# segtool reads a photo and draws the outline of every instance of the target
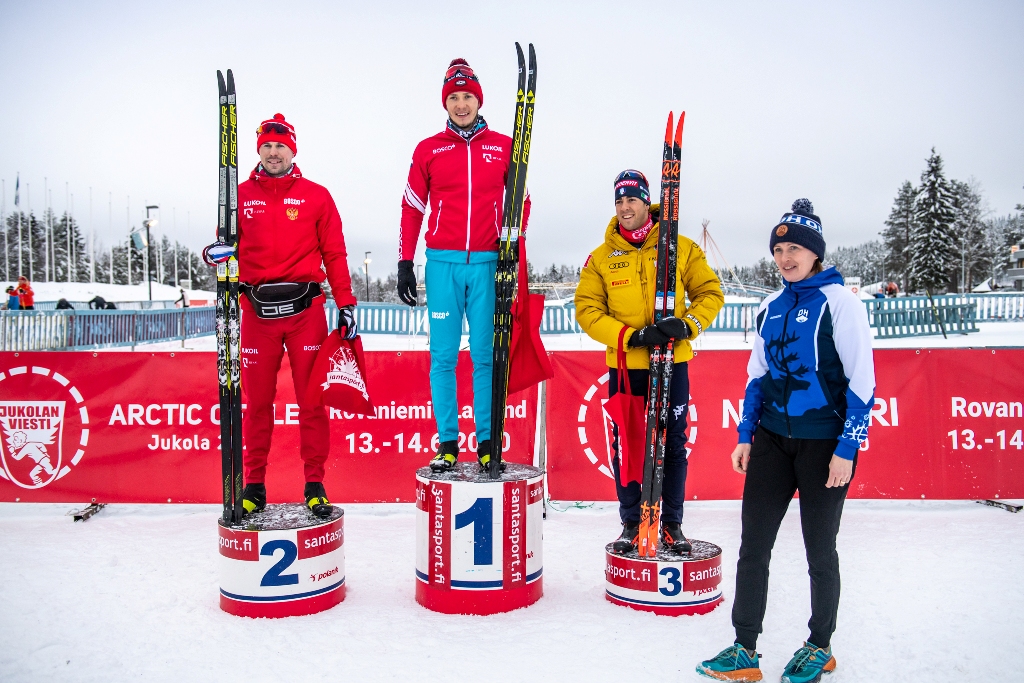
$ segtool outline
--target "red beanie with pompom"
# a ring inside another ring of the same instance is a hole
[[[444,79],[442,91],[442,106],[447,109],[446,102],[448,97],[451,93],[464,91],[474,94],[479,102],[479,107],[483,106],[484,100],[482,90],[478,79],[473,70],[465,59],[457,58],[451,62]]]
[[[293,126],[286,121],[284,115],[280,113],[276,113],[273,118],[263,121],[257,129],[257,152],[265,142],[279,142],[285,145],[291,150],[293,154],[297,154],[297,148],[295,131]]]

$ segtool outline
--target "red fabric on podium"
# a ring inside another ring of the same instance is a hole
[[[540,382],[552,378],[554,373],[540,337],[540,331],[544,310],[544,294],[529,294],[525,239],[522,234],[519,240],[519,259],[518,292],[512,308],[513,322],[510,344],[510,357],[507,396],[528,389]]]
[[[617,391],[605,405],[605,409],[618,429],[618,439],[620,482],[624,486],[633,481],[641,482],[643,475],[644,457],[646,445],[646,416],[645,397],[633,395],[629,378],[624,347],[624,336],[627,329],[624,325],[619,334],[617,348]]]
[[[345,412],[363,415],[374,415],[374,407],[367,388],[364,359],[361,340],[358,336],[351,340],[344,339],[339,330],[335,330],[324,341],[314,363],[307,391],[307,399],[311,404],[329,406]]]

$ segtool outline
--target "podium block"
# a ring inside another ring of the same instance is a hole
[[[459,464],[450,472],[434,473],[427,466],[417,470],[416,522],[417,526],[416,600],[427,609],[443,613],[483,615],[511,611],[535,603],[542,596],[543,540],[543,471],[530,466],[509,463],[500,480],[491,480],[475,462]]]
[[[658,548],[656,558],[640,558],[635,550],[625,555],[616,554],[611,551],[612,543],[606,544],[606,598],[616,604],[661,615],[673,616],[703,614],[711,611],[723,601],[721,586],[721,548],[712,543],[691,539],[692,551],[689,555],[680,556]]]
[[[247,515],[240,525],[229,526],[219,519],[220,585],[220,608],[229,613],[247,617],[281,617],[307,615],[323,611],[341,602],[345,595],[345,571],[343,510],[336,506],[327,521],[314,516],[303,503],[266,505],[264,512]]]

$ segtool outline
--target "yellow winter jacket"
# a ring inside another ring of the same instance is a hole
[[[592,338],[607,345],[606,362],[609,367],[615,367],[618,336],[623,326],[627,327],[624,345],[635,331],[653,323],[659,225],[657,221],[639,250],[620,236],[617,218],[613,217],[606,230],[604,243],[592,252],[582,270],[575,298],[577,320],[584,331]],[[678,238],[675,315],[685,320],[691,330],[691,339],[708,328],[724,304],[724,298],[718,277],[708,264],[703,252],[697,244],[681,234]],[[647,369],[650,364],[649,348],[639,347],[627,350],[627,367],[633,369]],[[675,347],[675,363],[684,362],[694,357],[689,340],[680,340]],[[653,220],[658,220],[659,204],[650,206]]]

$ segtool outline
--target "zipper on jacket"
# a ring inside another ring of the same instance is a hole
[[[437,217],[435,225],[435,229],[432,235],[436,235],[439,228],[440,222],[441,213],[443,204],[443,200],[439,200],[438,207]]]
[[[471,149],[471,140],[466,140],[467,148],[467,209],[466,238],[467,264],[469,262],[471,227],[472,205],[472,172]]]
[[[793,439],[789,412],[788,411],[789,403],[788,388],[792,374],[787,364],[785,368],[786,372],[786,379],[783,392],[783,410],[786,418],[787,430],[787,437]],[[785,342],[789,316],[794,311],[799,303],[799,294],[794,291],[794,303],[784,316],[782,335],[781,340]],[[782,348],[783,358],[785,355],[785,347]]]

